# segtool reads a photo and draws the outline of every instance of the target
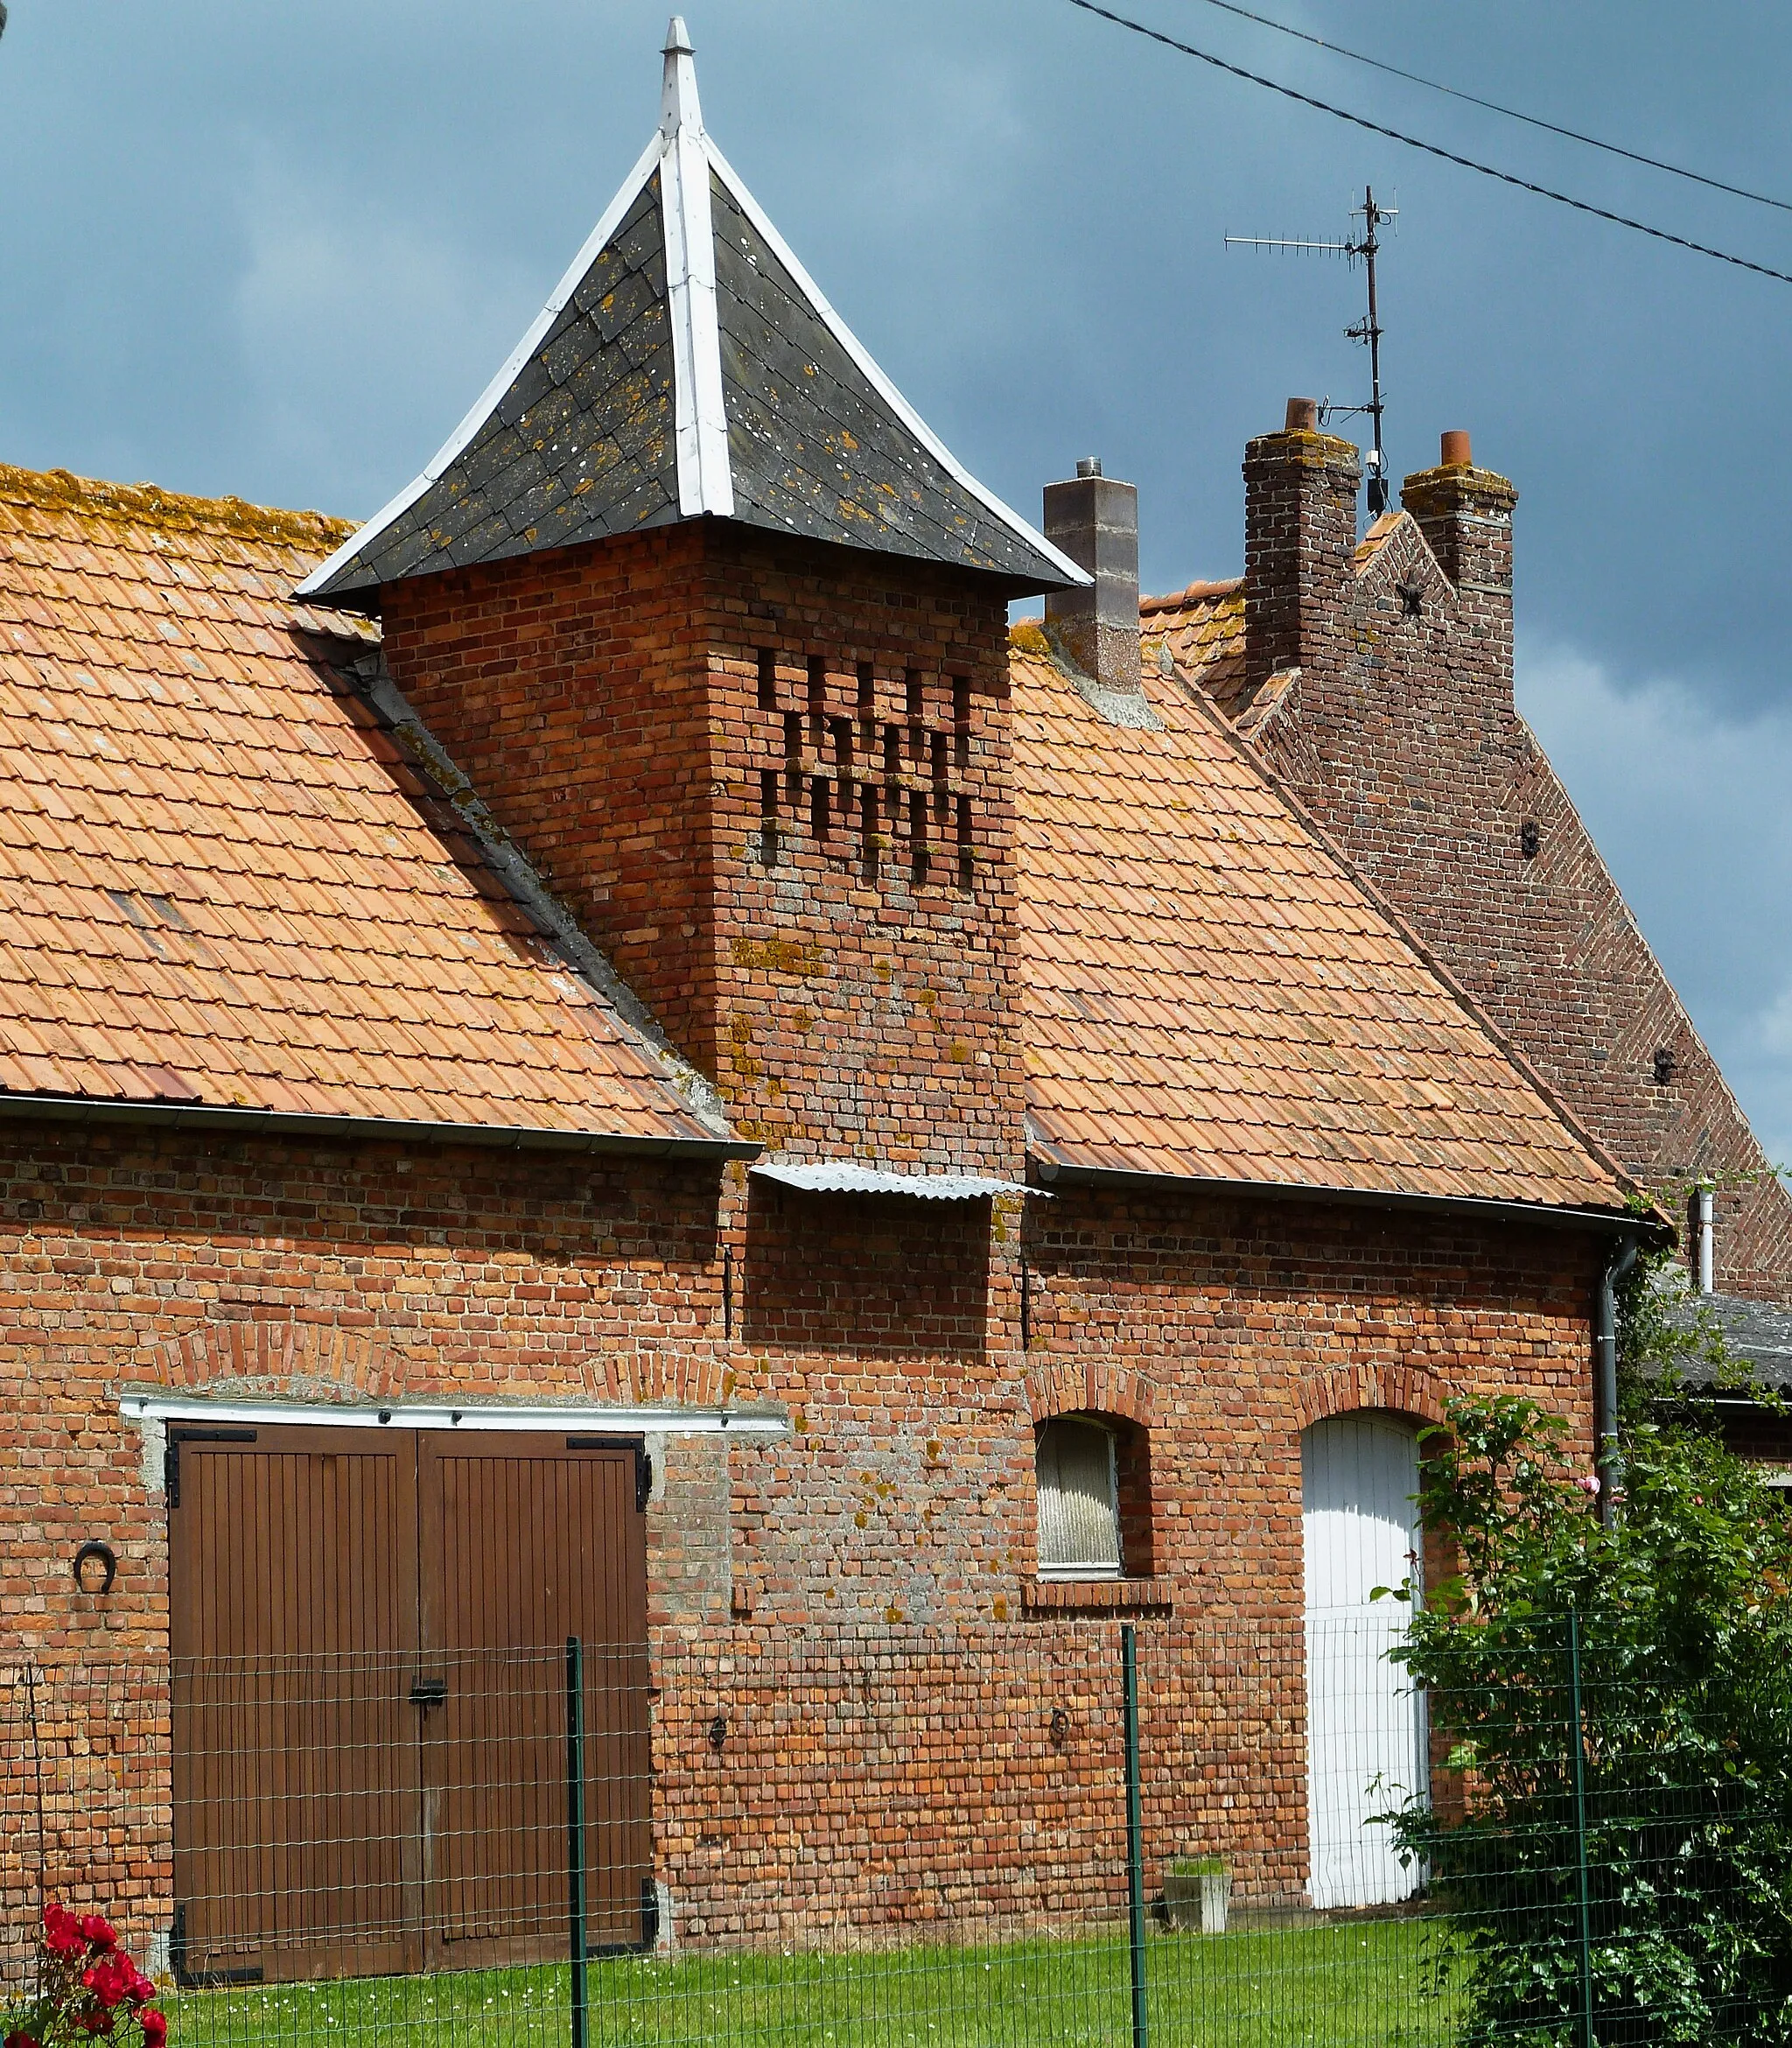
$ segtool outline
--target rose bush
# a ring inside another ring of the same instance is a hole
[[[38,1989],[34,1998],[5,2016],[3,2048],[84,2048],[103,2038],[123,2048],[166,2048],[167,2017],[153,2002],[157,1988],[124,1952],[111,1925],[100,1914],[78,1915],[53,1900],[45,1906],[39,1940]]]

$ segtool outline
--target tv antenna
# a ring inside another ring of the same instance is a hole
[[[1367,313],[1365,319],[1344,330],[1348,338],[1367,344],[1370,356],[1371,396],[1366,406],[1334,406],[1328,399],[1321,406],[1321,421],[1334,416],[1367,415],[1372,423],[1372,445],[1366,454],[1368,512],[1376,518],[1388,509],[1389,487],[1383,437],[1384,396],[1381,382],[1380,346],[1382,332],[1378,315],[1376,259],[1381,247],[1378,228],[1397,219],[1397,209],[1378,206],[1371,187],[1366,187],[1364,207],[1353,210],[1352,218],[1363,221],[1362,233],[1344,241],[1225,236],[1225,245],[1339,255],[1353,264],[1361,259],[1367,274]]]

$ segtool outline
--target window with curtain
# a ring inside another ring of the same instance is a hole
[[[1036,1441],[1039,1566],[1041,1577],[1073,1580],[1116,1578],[1123,1575],[1115,1436],[1110,1428],[1082,1417],[1058,1417],[1039,1427]]]

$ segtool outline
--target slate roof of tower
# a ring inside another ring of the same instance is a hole
[[[1019,593],[1085,583],[1085,573],[962,469],[851,335],[703,129],[690,44],[676,18],[668,34],[662,126],[523,340],[427,469],[315,572],[301,594],[340,605],[367,605],[383,584],[709,515],[853,547],[992,573]]]
[[[1031,1149],[1046,1163],[1183,1177],[1622,1211],[1628,1187],[1616,1167],[1575,1132],[1536,1081],[1295,810],[1216,713],[1147,664],[1144,682],[1157,727],[1107,720],[1050,656],[1037,624],[1022,623],[1012,635],[1020,921],[1021,1035],[1027,1076]]]
[[[1245,659],[1245,600],[1243,578],[1194,581],[1181,591],[1140,598],[1140,631],[1148,657],[1153,646],[1166,647],[1182,673],[1199,683],[1217,708],[1249,735],[1254,720],[1267,708],[1266,698],[1278,693],[1250,690]],[[1359,575],[1409,514],[1398,511],[1382,514],[1355,547],[1354,562]]]
[[[368,622],[294,603],[292,584],[347,530],[340,522],[0,466],[0,1094],[712,1144],[718,1135],[673,1084],[665,1059],[543,937],[344,672],[378,645]]]

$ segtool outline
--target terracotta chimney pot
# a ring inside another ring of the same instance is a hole
[[[1450,430],[1442,432],[1440,461],[1442,466],[1472,466],[1471,438],[1468,431],[1462,430]]]

